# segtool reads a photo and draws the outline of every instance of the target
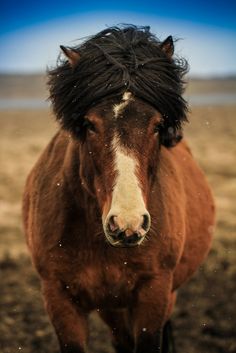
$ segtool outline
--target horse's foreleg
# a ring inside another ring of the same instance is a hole
[[[87,339],[87,318],[85,314],[79,312],[77,308],[74,305],[70,297],[60,283],[55,281],[43,281],[43,291],[45,302],[46,308],[49,315],[51,321],[55,329],[60,345],[61,353],[84,353]]]
[[[133,318],[135,341],[135,353],[154,353],[162,352],[162,346],[163,328],[169,314],[171,297],[172,277],[170,273],[166,272],[158,275],[155,279],[148,282],[138,291],[137,303],[133,306]]]
[[[130,320],[128,311],[124,310],[103,310],[99,312],[101,317],[110,328],[112,332],[112,338],[113,338],[112,342],[116,353],[133,353],[134,347],[134,338],[133,340],[130,324]]]
[[[176,353],[175,346],[175,344],[173,332],[171,321],[169,321],[171,320],[167,321],[164,327],[163,332],[163,348],[162,353]]]

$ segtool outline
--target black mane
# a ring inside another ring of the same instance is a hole
[[[186,120],[187,105],[182,96],[184,83],[182,79],[187,70],[187,62],[181,59],[169,58],[161,48],[161,41],[151,33],[149,27],[138,27],[129,25],[109,28],[91,37],[80,45],[72,48],[80,53],[80,58],[76,67],[72,68],[68,61],[60,60],[56,68],[48,72],[50,95],[54,111],[63,128],[75,133],[79,131],[83,122],[83,117],[89,108],[97,104],[104,99],[120,96],[126,91],[130,91],[134,95],[146,101],[153,106],[162,114],[164,119],[162,141],[166,145],[171,145],[177,142],[182,123]]]

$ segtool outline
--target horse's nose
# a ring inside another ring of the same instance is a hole
[[[127,222],[125,219],[120,216],[111,215],[108,220],[107,225],[107,230],[108,236],[112,238],[113,245],[119,245],[128,246],[137,245],[142,242],[144,238],[150,227],[150,216],[148,213],[139,217],[135,217]]]

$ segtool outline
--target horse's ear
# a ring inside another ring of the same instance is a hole
[[[80,56],[79,52],[74,49],[68,48],[64,46],[61,45],[60,47],[64,54],[67,58],[71,66],[74,67],[76,66],[80,58]]]
[[[172,36],[168,36],[160,45],[162,51],[166,54],[170,60],[174,53],[174,44]]]

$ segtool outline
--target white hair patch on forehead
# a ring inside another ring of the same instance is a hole
[[[117,118],[118,118],[119,115],[129,103],[129,102],[133,100],[132,93],[130,92],[125,92],[123,95],[121,102],[122,103],[116,104],[113,106],[114,117]]]
[[[122,100],[125,101],[133,99],[132,98],[132,93],[130,92],[125,92],[123,95]]]

